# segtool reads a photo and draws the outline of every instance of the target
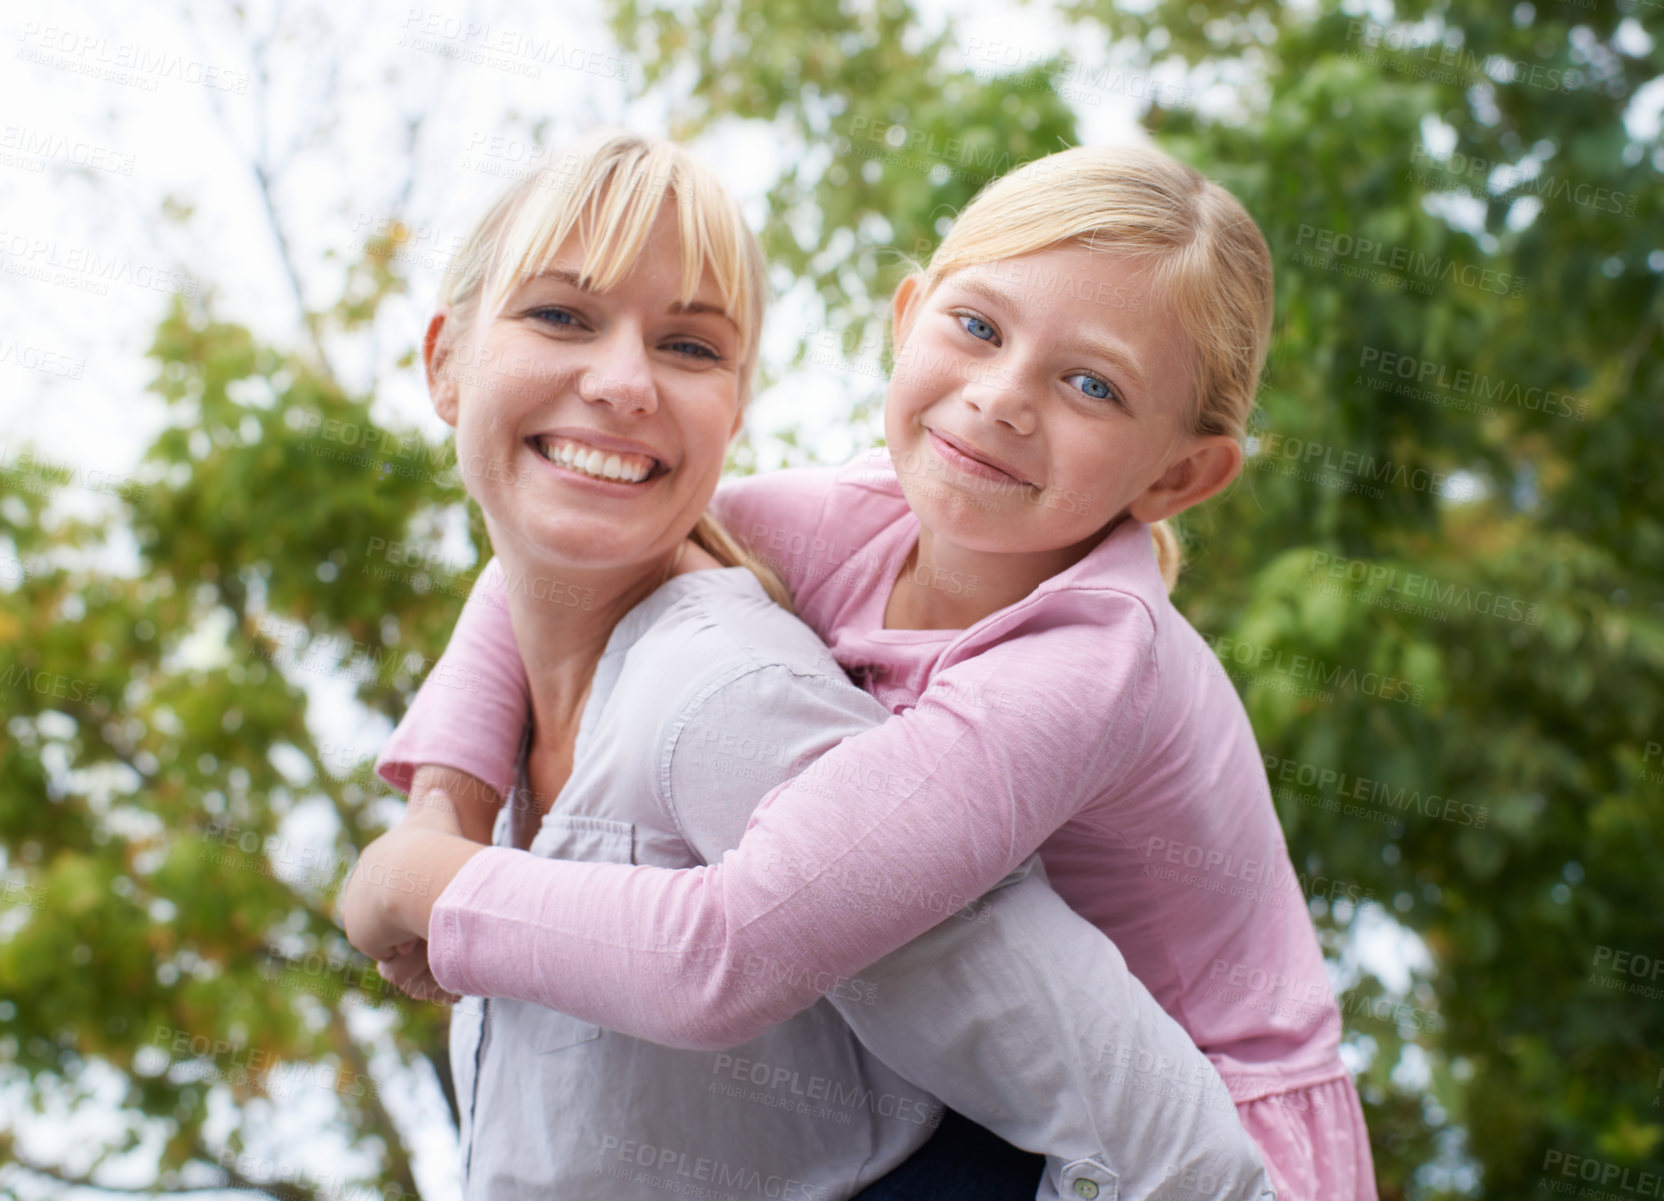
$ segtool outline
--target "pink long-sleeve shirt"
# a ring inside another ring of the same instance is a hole
[[[804,619],[894,716],[881,726],[847,739],[758,805],[740,845],[711,866],[680,869],[534,859],[499,847],[474,856],[435,903],[428,941],[434,977],[456,994],[516,996],[655,1041],[701,1046],[744,1041],[817,1000],[817,980],[852,975],[942,920],[944,897],[962,904],[986,891],[1037,848],[1057,893],[1116,942],[1131,969],[1219,1069],[1283,1199],[1375,1197],[1369,1145],[1356,1092],[1337,1054],[1341,1021],[1307,909],[1309,882],[1293,871],[1245,709],[1216,655],[1167,599],[1146,525],[1127,520],[1079,563],[964,631],[885,630],[886,598],[920,530],[884,453],[877,451],[841,468],[787,471],[726,484],[713,505],[729,529],[781,572]],[[444,763],[506,788],[528,708],[524,675],[502,593],[481,581],[438,668],[382,754],[381,775],[402,789],[419,763]],[[453,676],[491,682],[482,692],[434,686]],[[936,587],[973,589],[976,579],[941,578]],[[736,767],[747,752],[736,730]]]

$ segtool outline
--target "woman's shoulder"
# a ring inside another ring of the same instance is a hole
[[[741,677],[764,670],[800,681],[805,688],[843,690],[859,693],[820,638],[802,620],[770,599],[755,575],[743,566],[688,571],[672,578],[624,619],[634,627],[624,632],[627,643],[621,673],[628,673],[663,698],[695,698],[708,694]]]

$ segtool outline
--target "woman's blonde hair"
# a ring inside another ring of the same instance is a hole
[[[949,274],[968,267],[1034,253],[1061,244],[1074,243],[1141,261],[1149,296],[1170,307],[1191,342],[1194,391],[1186,421],[1190,433],[1244,438],[1267,353],[1273,318],[1273,270],[1266,239],[1241,204],[1226,190],[1191,167],[1152,147],[1127,145],[1068,149],[1024,165],[984,188],[961,213],[931,259],[911,303],[915,305]],[[1158,563],[1169,591],[1175,586],[1182,563],[1182,546],[1165,519],[1151,525]]]
[[[508,187],[480,219],[450,263],[440,289],[439,302],[451,312],[445,336],[452,339],[481,319],[494,320],[518,284],[546,270],[568,238],[576,232],[585,246],[579,284],[600,292],[618,285],[634,267],[663,205],[673,202],[682,249],[681,304],[690,304],[707,270],[740,334],[739,401],[742,411],[750,402],[767,294],[763,253],[739,208],[714,174],[674,143],[621,130],[599,130],[580,140],[542,169]],[[790,608],[789,594],[776,574],[746,551],[708,510],[700,517],[689,538],[725,566],[744,566],[755,574],[773,600]]]

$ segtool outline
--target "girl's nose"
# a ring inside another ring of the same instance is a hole
[[[624,412],[641,413],[652,412],[656,407],[656,389],[647,348],[640,335],[618,328],[595,344],[596,353],[589,369],[583,372],[579,381],[579,395],[583,400],[606,403]]]
[[[985,371],[967,379],[961,394],[967,404],[989,420],[1005,426],[1016,433],[1026,435],[1034,430],[1035,416],[1029,398],[1034,385],[1022,377],[1001,372]]]

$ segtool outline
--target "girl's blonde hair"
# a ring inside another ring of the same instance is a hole
[[[1151,146],[1106,146],[1069,149],[1029,163],[985,187],[961,213],[931,259],[911,303],[915,305],[949,274],[968,267],[1033,253],[1070,242],[1139,261],[1146,272],[1147,295],[1170,306],[1193,346],[1192,373],[1196,386],[1185,422],[1190,433],[1244,438],[1267,353],[1273,317],[1273,270],[1266,239],[1241,204],[1227,191],[1192,168]],[[1182,547],[1165,519],[1151,526],[1158,564],[1170,592],[1182,566]]]
[[[675,143],[619,130],[599,130],[582,139],[547,166],[507,188],[475,226],[451,261],[441,285],[439,303],[450,310],[445,337],[453,339],[481,319],[494,320],[517,285],[549,268],[562,245],[576,232],[585,246],[579,284],[601,292],[615,286],[631,273],[663,205],[673,202],[682,246],[681,304],[691,303],[707,270],[712,275],[726,312],[733,319],[740,333],[739,402],[743,411],[751,398],[767,292],[765,265],[761,249],[738,207],[716,176]],[[776,574],[746,551],[708,510],[700,517],[689,538],[724,565],[751,569],[774,601],[790,608],[789,594]]]

